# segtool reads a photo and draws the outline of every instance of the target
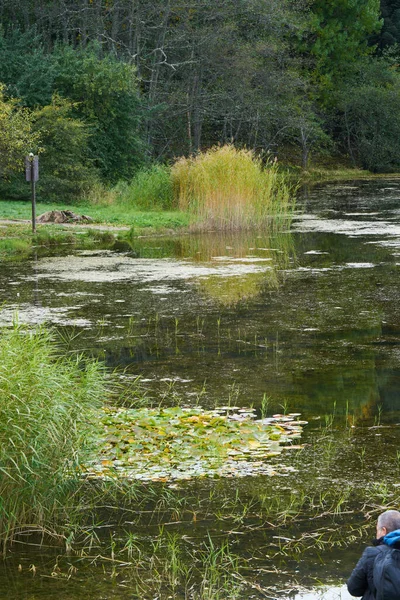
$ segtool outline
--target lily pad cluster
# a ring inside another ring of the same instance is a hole
[[[298,414],[280,415],[258,420],[255,410],[236,407],[222,407],[211,410],[178,407],[129,409],[104,407],[98,416],[99,428],[94,457],[83,467],[85,476],[91,478],[107,478],[116,477],[147,481],[187,480],[196,477],[238,477],[263,474],[273,475],[291,467],[278,468],[268,463],[267,459],[280,453],[284,447],[301,437],[303,421],[298,421]],[[296,449],[302,447],[294,444],[285,447]]]

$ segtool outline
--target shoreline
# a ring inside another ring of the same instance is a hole
[[[94,223],[38,223],[37,234],[32,234],[30,216],[31,206],[30,202],[0,200],[0,259],[26,259],[33,250],[39,248],[46,249],[69,245],[76,248],[92,248],[101,246],[107,249],[117,242],[129,242],[129,238],[139,238],[157,236],[190,235],[190,215],[181,211],[150,211],[130,210],[118,205],[91,205],[87,204],[65,205],[61,203],[44,204],[40,201],[37,205],[37,214],[51,210],[63,210],[67,208],[79,214],[88,214],[94,219]],[[364,171],[347,169],[333,170],[316,169],[303,173],[298,179],[299,188],[308,185],[312,187],[341,181],[342,183],[360,180],[389,180],[400,179],[400,173],[376,174]],[[292,172],[289,177],[295,177]]]

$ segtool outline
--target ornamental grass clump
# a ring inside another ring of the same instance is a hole
[[[22,530],[55,532],[66,517],[68,501],[79,482],[77,467],[85,452],[86,441],[89,437],[92,424],[92,411],[98,407],[106,392],[102,368],[98,362],[85,360],[80,356],[61,358],[51,332],[44,329],[32,331],[15,325],[11,330],[3,330],[0,335],[0,545],[3,549]]]
[[[289,214],[293,206],[295,189],[289,183],[285,174],[281,173],[276,162],[269,162],[265,166],[252,150],[239,150],[230,145],[216,147],[190,158],[182,158],[173,165],[172,171],[175,193],[181,210],[188,211],[192,216],[194,229],[209,229],[230,230],[263,227],[280,216]]]

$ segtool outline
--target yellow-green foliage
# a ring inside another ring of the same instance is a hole
[[[270,162],[265,167],[251,150],[239,150],[230,145],[213,148],[192,158],[183,158],[177,161],[172,169],[174,186],[180,209],[191,213],[197,229],[235,229],[255,227],[262,227],[279,214],[287,213],[292,206],[294,194],[293,186],[289,184],[284,174],[280,173],[276,162]]]
[[[20,107],[16,99],[6,99],[4,94],[5,92],[5,86],[0,83],[0,176],[5,175],[9,175],[12,171],[21,170],[23,163],[23,159],[25,154],[36,147],[38,140],[38,134],[32,133],[32,117],[28,110]]]

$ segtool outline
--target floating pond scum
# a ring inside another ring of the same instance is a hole
[[[298,420],[299,414],[277,415],[259,420],[254,409],[225,406],[211,410],[181,407],[128,409],[107,407],[102,409],[98,416],[99,429],[93,456],[83,467],[85,477],[106,479],[115,477],[147,481],[189,480],[198,477],[240,477],[264,474],[272,476],[293,471],[294,467],[270,465],[267,459],[277,455],[285,448],[302,449],[301,445],[292,443],[301,437],[302,427],[307,422]]]

